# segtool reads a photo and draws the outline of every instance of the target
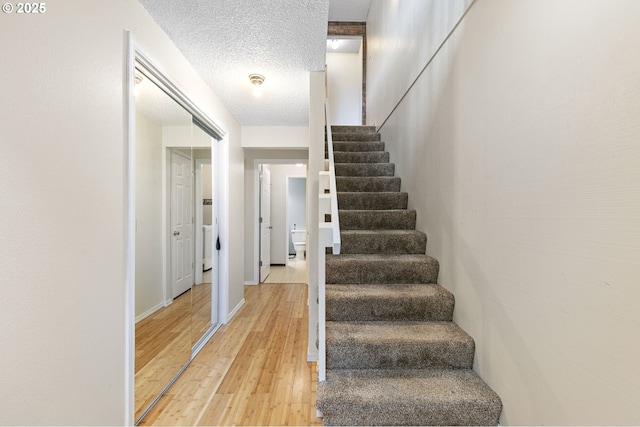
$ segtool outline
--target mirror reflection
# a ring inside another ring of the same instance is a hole
[[[201,343],[217,320],[212,297],[217,276],[217,253],[214,240],[217,236],[217,220],[212,162],[212,138],[193,123],[191,114],[146,76],[140,66],[136,71],[135,103],[136,189],[135,317],[135,419],[139,420],[192,358],[194,347]]]

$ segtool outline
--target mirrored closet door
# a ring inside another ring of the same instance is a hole
[[[135,103],[135,210],[136,214],[135,253],[135,418],[138,422],[188,364],[218,324],[217,302],[218,254],[216,247],[218,232],[216,161],[214,156],[217,140],[196,124],[191,113],[171,96],[171,90],[163,86],[148,69],[139,64],[136,68]]]

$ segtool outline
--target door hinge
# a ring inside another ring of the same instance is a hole
[[[259,219],[259,223],[263,223],[263,219],[261,216]]]
[[[261,267],[263,266],[263,262],[261,260],[259,263],[260,268]]]

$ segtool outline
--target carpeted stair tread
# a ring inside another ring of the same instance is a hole
[[[395,321],[374,321],[370,322],[326,322],[327,369],[416,369],[437,368],[468,369],[472,367],[475,345],[472,338],[453,322]]]
[[[415,229],[416,219],[416,211],[407,209],[383,210],[347,210],[339,209],[339,218],[341,230],[411,230]]]
[[[436,260],[427,255],[398,255],[376,254],[367,255],[357,254],[347,254],[345,255],[327,255],[326,260],[326,283],[342,283],[346,284],[369,283],[386,283],[390,284],[401,283],[436,283],[438,274],[439,266]]]
[[[341,254],[374,254],[378,253],[397,254],[424,254],[426,248],[427,238],[426,234],[415,230],[343,230],[341,233]]]
[[[376,192],[380,191],[385,192],[396,192],[400,191],[401,185],[401,179],[398,177],[391,177],[383,176],[381,177],[336,177],[336,187],[338,192]]]
[[[382,151],[349,152],[340,152],[334,151],[334,161],[337,163],[389,163],[389,153]]]
[[[394,176],[395,172],[395,164],[391,163],[335,163],[335,168],[336,176]]]
[[[331,125],[332,134],[345,133],[361,133],[376,134],[376,126],[350,125]]]
[[[492,390],[471,370],[422,369],[418,370],[331,370],[327,372],[327,381],[318,384],[317,393],[317,409],[323,413],[325,425],[413,425],[418,426],[441,425],[496,425],[502,408],[502,402],[496,393]]]
[[[333,141],[333,147],[334,153],[339,152],[385,152],[385,143],[381,141]],[[325,154],[327,154],[328,148],[325,144]]]
[[[379,133],[372,133],[364,132],[366,133],[356,132],[337,132],[333,131],[332,134],[332,142],[339,141],[380,141],[381,137]]]
[[[455,300],[453,294],[437,284],[327,284],[326,289],[326,319],[330,321],[380,321],[395,320],[452,321]]]
[[[338,210],[379,210],[402,209],[406,209],[408,205],[408,194],[405,192],[337,192]]]

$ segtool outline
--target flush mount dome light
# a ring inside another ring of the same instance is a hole
[[[262,74],[249,74],[249,78],[251,82],[254,86],[254,90],[253,91],[255,96],[261,96],[262,94],[262,87],[261,87],[264,82],[265,78]]]
[[[262,75],[258,74],[251,74],[250,73],[249,78],[252,84],[259,86],[263,84],[265,79],[266,78]]]

